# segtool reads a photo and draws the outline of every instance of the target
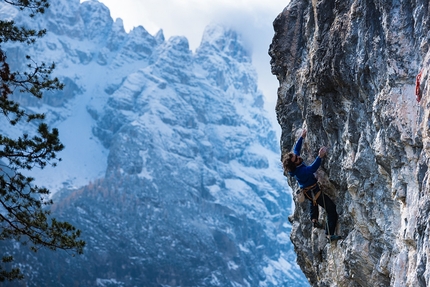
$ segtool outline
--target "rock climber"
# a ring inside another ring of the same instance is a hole
[[[328,231],[326,228],[326,233],[329,240],[333,241],[341,239],[341,236],[335,235],[335,230],[338,218],[338,215],[336,210],[336,206],[332,200],[320,190],[320,187],[314,174],[320,166],[323,158],[326,154],[327,150],[326,147],[321,147],[317,157],[313,163],[308,166],[303,163],[303,159],[300,157],[300,153],[303,141],[307,134],[307,130],[303,129],[301,136],[297,141],[292,152],[285,154],[282,159],[283,166],[284,170],[288,172],[288,174],[296,179],[302,192],[309,201],[310,211],[310,216],[314,227],[323,229],[322,224],[318,222],[319,213],[318,204],[326,210],[328,219]]]

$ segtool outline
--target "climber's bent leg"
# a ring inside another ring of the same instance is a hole
[[[328,220],[328,224],[329,230],[328,234],[330,235],[334,235],[337,223],[338,217],[337,211],[336,210],[336,206],[332,200],[326,195],[322,193],[317,200],[317,203],[325,209],[327,214]],[[327,234],[327,229],[326,232]]]

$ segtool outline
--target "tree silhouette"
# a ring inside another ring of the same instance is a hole
[[[31,113],[20,107],[19,103],[11,99],[11,95],[15,93],[26,93],[41,99],[43,91],[63,89],[63,84],[56,78],[52,78],[51,74],[56,65],[39,64],[28,55],[25,59],[28,63],[22,71],[11,71],[3,45],[7,42],[19,42],[30,45],[45,34],[47,30],[36,30],[17,26],[15,22],[0,20],[0,109],[10,125],[14,126],[18,123],[23,123],[35,127],[34,135],[25,134],[14,139],[0,133],[0,240],[10,240],[27,245],[34,251],[44,247],[54,250],[58,249],[69,250],[74,254],[82,254],[85,242],[79,239],[80,231],[67,222],[60,222],[50,216],[50,211],[46,208],[53,203],[49,196],[49,190],[33,184],[34,179],[23,175],[23,171],[35,168],[43,168],[48,164],[55,165],[58,160],[55,154],[65,148],[60,141],[57,128],[50,130],[43,120],[45,114]],[[28,17],[33,17],[38,13],[44,13],[49,6],[48,0],[1,0],[5,3],[19,8],[24,13],[29,11]],[[12,266],[13,257],[8,254],[2,254],[2,263],[0,267],[0,281],[20,279],[24,276],[18,268]]]

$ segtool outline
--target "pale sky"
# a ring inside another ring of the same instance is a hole
[[[252,52],[253,58],[253,63],[257,70],[259,79],[259,87],[266,98],[266,107],[273,121],[276,117],[274,109],[276,103],[278,82],[276,78],[270,71],[270,58],[267,52],[273,36],[273,21],[276,17],[287,5],[290,0],[169,0],[99,0],[109,8],[113,19],[122,18],[127,32],[134,27],[141,25],[153,36],[162,28],[166,39],[172,36],[185,36],[188,40],[193,51],[199,46],[202,36],[205,27],[212,22],[227,24],[240,33]]]

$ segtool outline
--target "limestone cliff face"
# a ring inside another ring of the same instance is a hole
[[[290,218],[293,224],[291,239],[295,247],[299,264],[313,286],[430,286],[429,238],[430,188],[428,167],[430,154],[429,112],[430,94],[428,87],[430,58],[429,47],[430,38],[429,27],[430,8],[427,0],[370,1],[366,0],[293,0],[274,22],[275,33],[270,50],[272,70],[279,80],[278,99],[276,110],[279,123],[282,127],[281,146],[283,153],[290,151],[302,127],[309,129],[303,153],[308,162],[314,159],[320,146],[327,145],[330,152],[317,173],[325,191],[335,202],[340,216],[338,231],[346,239],[333,243],[326,243],[323,231],[312,229],[308,213],[308,203],[296,204],[295,212]],[[421,86],[422,100],[418,103],[415,98],[415,76],[422,70]],[[296,181],[289,179],[293,189],[297,187]],[[321,221],[326,217],[321,208]]]

